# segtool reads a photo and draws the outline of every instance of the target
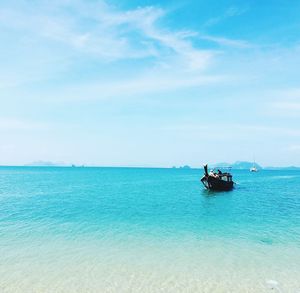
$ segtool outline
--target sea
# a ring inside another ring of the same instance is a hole
[[[62,167],[0,167],[0,293],[87,293],[110,292],[204,292],[222,293],[267,292],[300,293],[300,171],[265,170],[255,173],[244,170],[232,170],[233,178],[236,183],[235,189],[229,192],[208,192],[199,182],[204,170],[197,169]]]

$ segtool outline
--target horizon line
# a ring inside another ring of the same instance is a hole
[[[184,170],[193,169],[203,169],[203,166],[192,166],[188,165],[178,166],[171,166],[167,167],[163,166],[114,166],[88,165],[80,164],[76,165],[76,164],[54,165],[32,165],[28,164],[20,165],[4,165],[0,164],[0,167],[19,167],[30,168],[34,167],[39,168],[39,167],[44,168],[122,168],[143,169],[186,169]],[[279,169],[300,169],[300,166],[296,166],[290,165],[288,166],[260,166],[262,170]],[[233,170],[248,170],[248,168],[238,168],[232,167],[229,165]],[[210,165],[214,168],[221,168],[219,169],[226,168],[221,166],[217,167],[213,167],[216,165],[214,164]]]

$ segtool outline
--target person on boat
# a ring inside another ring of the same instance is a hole
[[[210,170],[209,176],[211,176],[215,178],[219,178],[218,177],[217,173],[214,173],[213,170]]]
[[[222,171],[218,169],[218,175],[221,176],[222,175]]]

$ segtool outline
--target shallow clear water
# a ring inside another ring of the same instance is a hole
[[[232,192],[216,193],[205,191],[199,181],[203,170],[122,168],[75,168],[1,167],[0,172],[0,292],[61,292],[65,293],[86,292],[269,292],[272,286],[282,292],[300,293],[300,171],[263,171],[256,173],[245,171],[233,171],[236,188]]]

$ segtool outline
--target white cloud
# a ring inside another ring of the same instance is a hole
[[[205,40],[211,41],[218,44],[218,45],[223,46],[238,48],[240,49],[253,48],[254,46],[248,42],[243,40],[238,40],[221,37],[211,36],[207,35],[203,35],[199,37]]]
[[[188,68],[203,68],[212,55],[212,52],[205,51],[194,47],[192,43],[188,40],[186,32],[174,31],[160,28],[156,22],[165,15],[165,11],[159,8],[151,7],[138,8],[126,11],[117,10],[104,2],[100,1],[93,3],[87,3],[82,1],[70,2],[70,6],[74,13],[70,14],[65,11],[65,6],[69,4],[65,0],[62,5],[55,2],[52,4],[47,1],[42,1],[38,3],[31,3],[28,8],[21,7],[21,9],[3,9],[0,15],[0,22],[8,27],[55,41],[63,43],[74,49],[93,54],[108,61],[120,59],[139,58],[158,56],[162,58],[170,55],[179,56]],[[156,49],[157,46],[162,46],[161,50]],[[134,38],[137,33],[139,38]],[[192,33],[187,35],[191,37]]]
[[[66,88],[58,94],[45,94],[44,96],[50,99],[77,101],[84,100],[102,100],[115,98],[122,99],[130,97],[134,97],[157,93],[172,92],[183,89],[199,87],[218,83],[219,84],[228,80],[228,77],[224,76],[195,75],[193,74],[188,75],[174,74],[167,73],[162,76],[159,72],[155,71],[149,74],[137,77],[131,79],[108,82],[105,83],[101,82],[95,82],[78,85],[74,85]]]
[[[54,85],[49,93],[43,93],[44,97],[51,95],[65,99],[88,97],[92,99],[96,96],[112,97],[124,92],[128,95],[173,90],[220,82],[224,80],[224,76],[216,76],[203,74],[212,62],[216,53],[214,50],[202,49],[194,45],[193,38],[198,38],[197,33],[185,30],[174,31],[158,24],[166,15],[166,11],[157,7],[145,7],[122,11],[108,4],[104,1],[86,2],[81,0],[71,1],[45,1],[31,2],[24,0],[11,5],[6,5],[0,13],[0,23],[16,33],[24,36],[23,43],[16,44],[15,47],[23,46],[24,41],[29,49],[32,45],[32,53],[27,50],[20,63],[16,62],[15,66],[10,64],[5,68],[0,69],[0,74],[3,78],[0,87],[7,88],[56,78],[58,73],[67,75],[69,70],[78,62],[78,57],[82,60],[110,62],[115,62],[121,60],[148,58],[148,66],[136,76],[122,81],[113,76],[109,82],[100,81],[65,85],[57,90]],[[44,44],[39,55],[38,48],[37,44]],[[32,97],[37,96],[31,92]],[[23,98],[26,93],[22,93]],[[71,9],[72,13],[67,12]]]
[[[157,7],[144,7],[123,11],[119,10],[103,1],[87,2],[82,0],[70,1],[41,1],[33,2],[25,0],[13,1],[3,6],[0,12],[0,22],[3,30],[7,29],[16,36],[11,44],[15,48],[25,48],[20,52],[11,50],[9,46],[3,46],[13,61],[0,68],[1,88],[11,88],[26,84],[32,84],[47,80],[56,79],[59,73],[65,76],[79,62],[91,61],[95,60],[106,63],[132,59],[147,59],[148,65],[142,73],[130,80],[120,82],[113,77],[108,85],[103,86],[101,81],[95,82],[101,86],[94,86],[109,92],[117,92],[114,88],[125,89],[135,92],[153,91],[154,86],[158,90],[183,88],[217,81],[221,77],[204,76],[203,71],[208,69],[215,55],[213,50],[202,49],[194,45],[193,38],[198,37],[195,32],[183,30],[174,31],[158,24],[166,15],[166,11]],[[61,93],[67,92],[71,86],[67,86]],[[95,87],[90,84],[86,84],[83,88]],[[3,43],[7,43],[4,39]]]

